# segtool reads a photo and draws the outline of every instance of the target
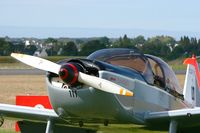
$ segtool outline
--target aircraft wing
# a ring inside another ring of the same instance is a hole
[[[49,109],[42,109],[30,107],[25,106],[21,106],[6,104],[0,104],[0,116],[8,118],[16,119],[21,120],[25,120],[40,121],[44,121],[46,122],[47,120],[52,119],[58,120],[59,118],[59,116],[53,111],[55,110]]]
[[[182,109],[169,111],[155,112],[150,112],[145,115],[145,121],[149,124],[158,124],[158,123],[162,125],[163,124],[168,124],[166,125],[167,127],[170,122],[170,121],[175,120],[178,124],[179,126],[188,127],[196,126],[200,126],[200,109],[199,107],[195,107],[195,108]]]

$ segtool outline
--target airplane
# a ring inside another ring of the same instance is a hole
[[[116,48],[112,48],[110,49],[104,49],[96,51],[86,58],[79,58],[63,60],[56,63],[38,57],[17,53],[12,53],[11,56],[24,63],[38,69],[46,71],[46,81],[50,102],[53,108],[54,109],[40,109],[31,107],[19,106],[0,103],[0,115],[1,121],[5,118],[12,118],[16,119],[41,122],[46,123],[46,133],[51,133],[55,131],[56,125],[66,125],[72,123],[78,123],[81,127],[85,123],[102,123],[106,126],[109,124],[116,123],[121,124],[132,123],[151,127],[155,130],[167,130],[171,133],[183,132],[187,129],[192,129],[200,127],[199,119],[200,121],[200,95],[199,91],[200,87],[200,75],[197,60],[194,55],[190,58],[185,59],[184,63],[187,67],[184,89],[181,88],[173,70],[161,59],[155,56],[141,53],[138,49]]]

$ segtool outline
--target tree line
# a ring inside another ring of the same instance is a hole
[[[45,49],[49,56],[61,55],[62,56],[86,56],[97,50],[107,48],[136,48],[140,50],[144,53],[154,55],[163,58],[167,60],[172,60],[181,57],[185,56],[185,57],[189,56],[193,54],[199,55],[200,51],[200,39],[194,38],[196,37],[189,38],[188,36],[184,36],[179,39],[181,40],[175,40],[173,37],[169,36],[157,36],[149,38],[146,39],[145,37],[141,35],[134,38],[130,38],[126,35],[123,35],[125,36],[116,39],[105,37],[94,38],[86,39],[74,39],[73,41],[69,41],[53,38],[42,39],[42,47],[38,45],[34,44],[25,45],[25,42],[22,41],[22,42],[18,44],[14,44],[12,41],[8,41],[4,38],[0,38],[0,55],[3,56],[8,56],[12,52],[24,53],[28,54],[33,55],[36,50],[41,50],[39,49],[45,48]]]

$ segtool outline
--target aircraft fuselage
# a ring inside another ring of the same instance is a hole
[[[144,119],[145,113],[153,111],[162,111],[186,108],[187,106],[182,99],[177,98],[165,91],[160,88],[146,83],[137,79],[133,79],[116,73],[105,71],[100,71],[100,77],[109,80],[118,84],[134,92],[134,96],[130,97],[122,96],[104,92],[95,89],[84,85],[72,88],[59,87],[52,85],[49,78],[46,79],[48,87],[48,91],[51,103],[56,113],[68,121],[68,117],[75,122],[81,121],[86,122],[94,121],[99,123],[105,120],[113,121],[111,122],[116,123],[130,123],[143,124],[145,123]]]

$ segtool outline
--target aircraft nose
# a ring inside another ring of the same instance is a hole
[[[59,72],[60,77],[63,79],[67,78],[68,74],[68,72],[65,68],[61,68],[61,70]]]

